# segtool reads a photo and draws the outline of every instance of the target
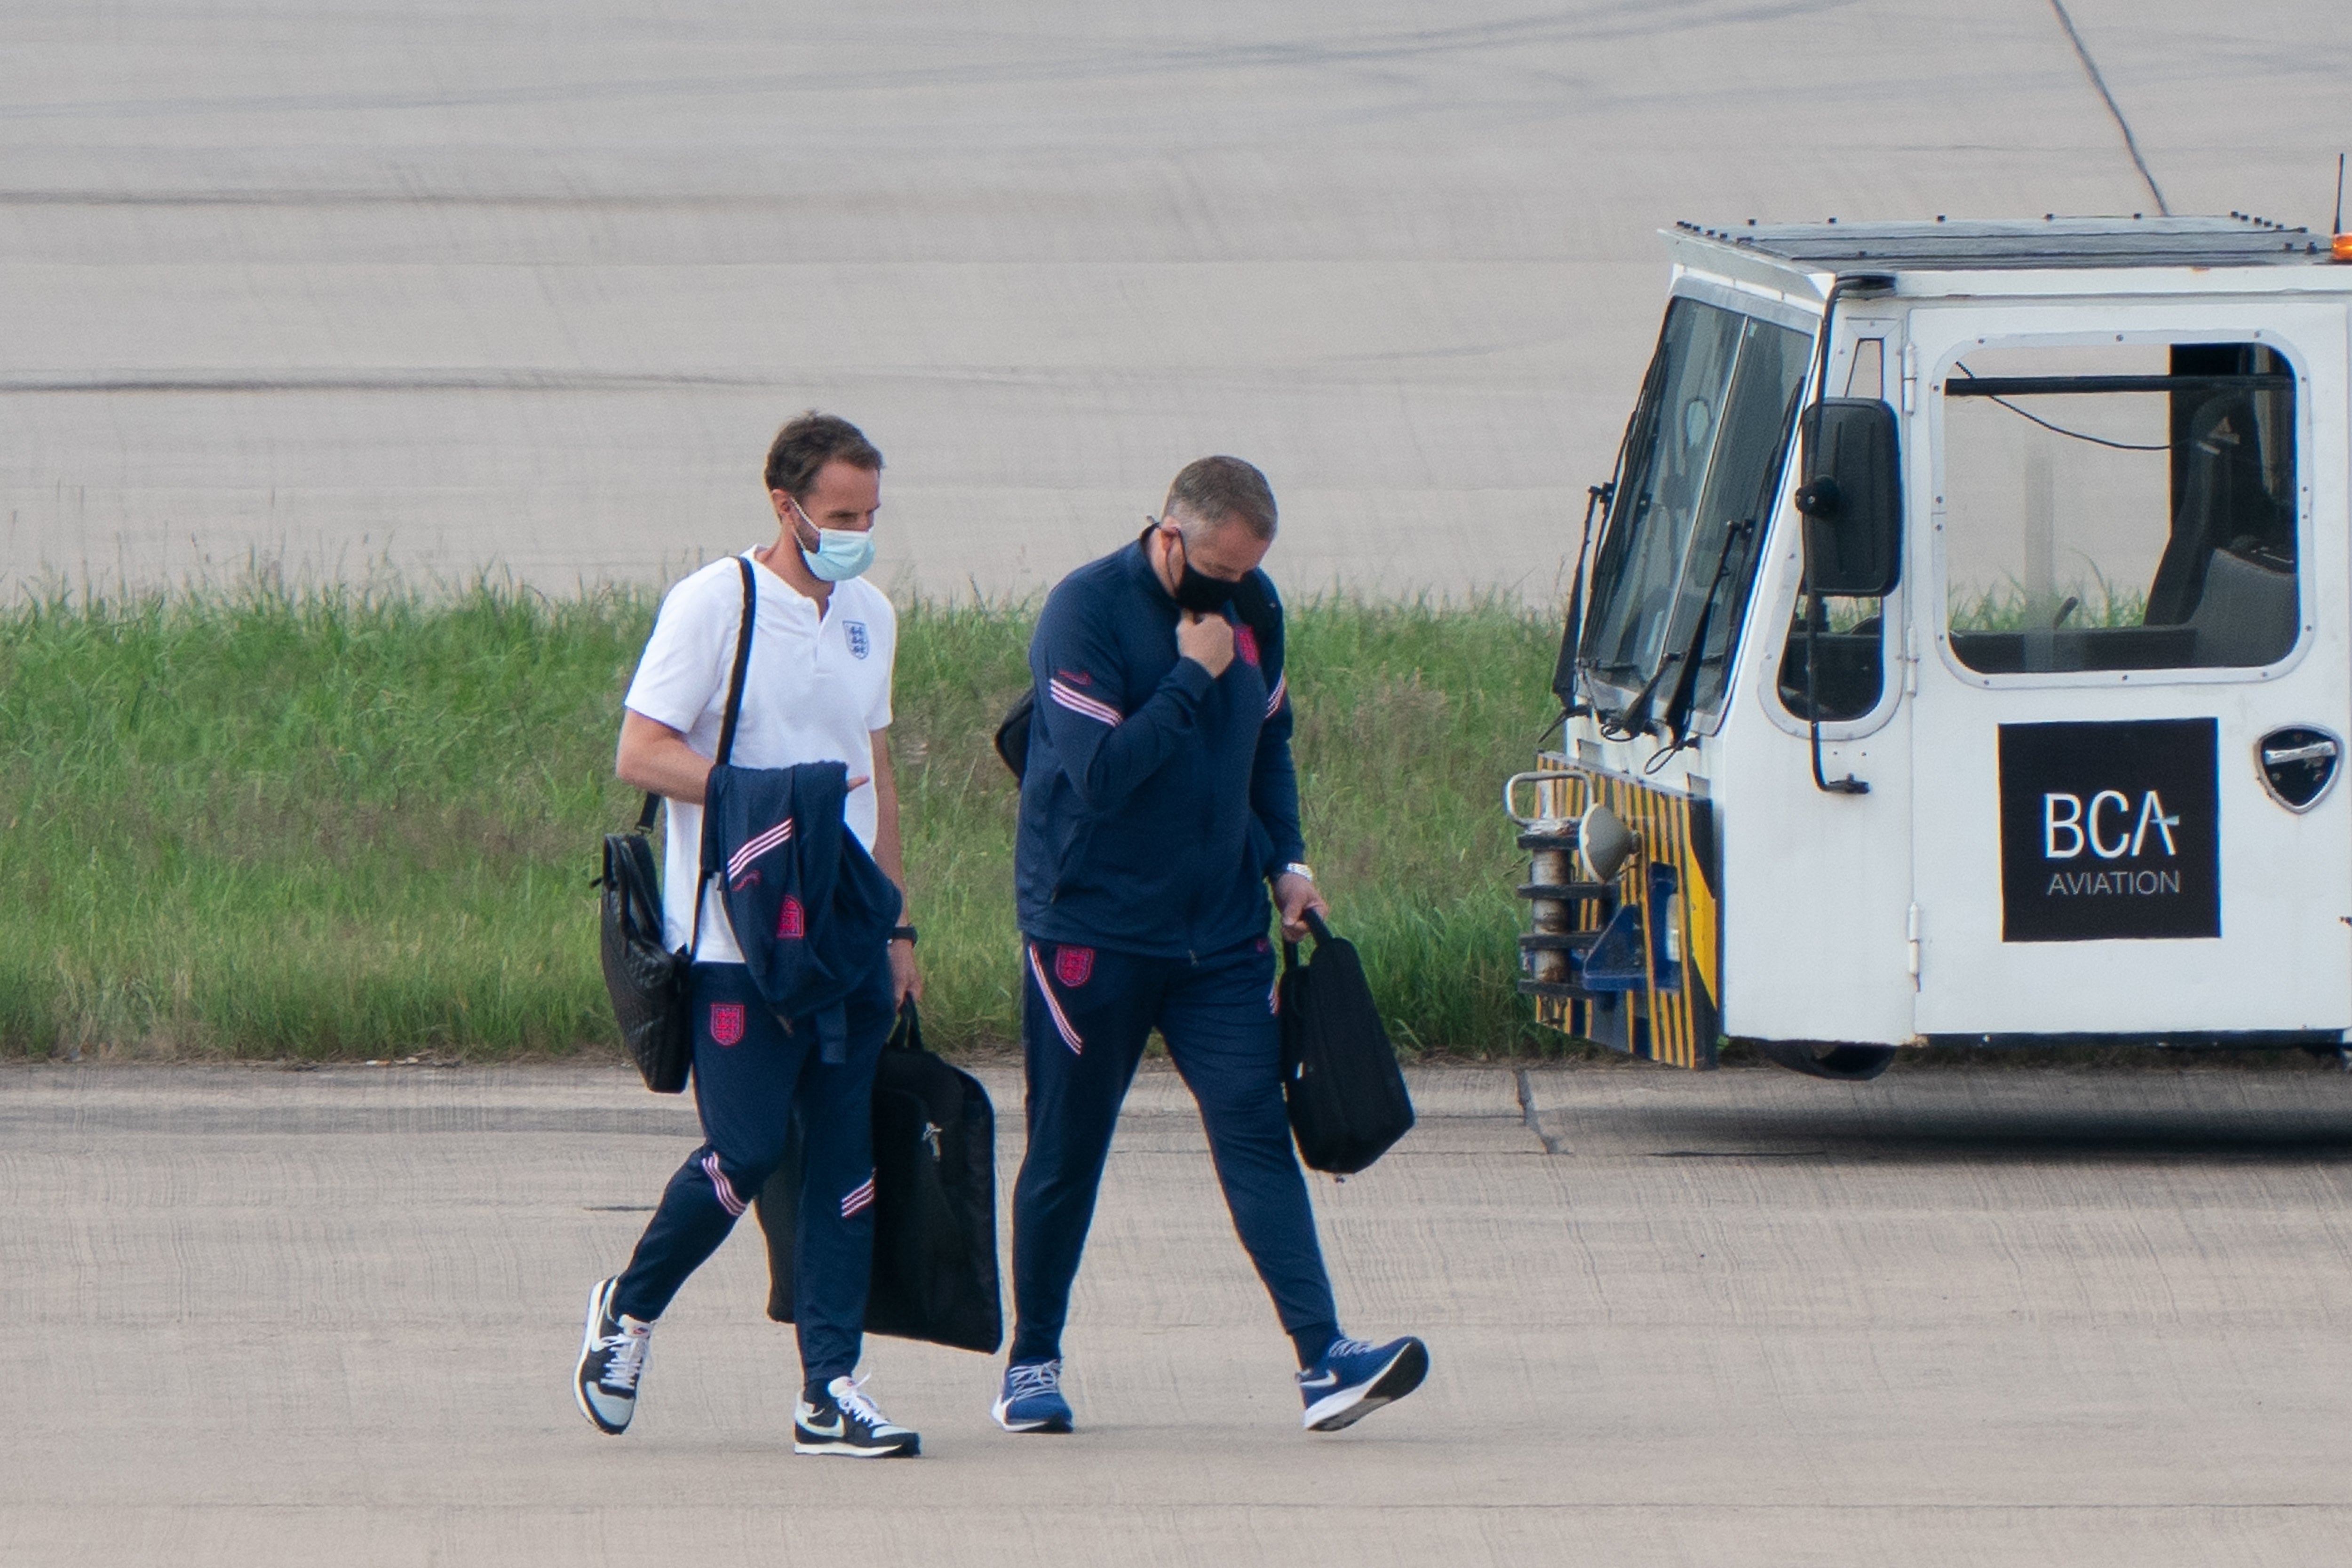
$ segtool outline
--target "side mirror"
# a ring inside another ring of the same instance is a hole
[[[1833,398],[1814,403],[1803,414],[1801,435],[1801,483],[1795,504],[1805,519],[1806,588],[1815,595],[1859,597],[1882,595],[1893,590],[1899,578],[1902,516],[1895,413],[1884,400]]]

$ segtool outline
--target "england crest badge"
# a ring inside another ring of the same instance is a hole
[[[870,649],[870,641],[867,628],[865,623],[858,621],[848,621],[844,623],[844,628],[849,650],[854,657],[863,660],[868,657]]]

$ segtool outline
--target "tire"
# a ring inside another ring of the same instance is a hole
[[[1805,1075],[1835,1081],[1860,1082],[1874,1079],[1885,1072],[1897,1053],[1894,1047],[1808,1041],[1755,1040],[1749,1042],[1759,1053],[1774,1064]]]

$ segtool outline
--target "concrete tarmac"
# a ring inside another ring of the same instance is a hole
[[[619,1069],[16,1067],[0,1071],[0,1320],[10,1331],[0,1562],[11,1564],[449,1564],[1093,1563],[2131,1564],[2336,1563],[2352,1519],[2337,1441],[2352,1415],[2352,1080],[2334,1073],[1901,1070],[1871,1086],[1832,1086],[1768,1071],[1536,1070],[1529,1117],[1507,1070],[1419,1072],[1420,1128],[1370,1173],[1315,1189],[1339,1294],[1351,1331],[1423,1333],[1435,1368],[1422,1393],[1337,1437],[1302,1434],[1285,1343],[1222,1212],[1196,1117],[1172,1075],[1146,1073],[1120,1128],[1068,1340],[1076,1435],[1013,1439],[987,1421],[997,1364],[966,1353],[877,1340],[866,1362],[886,1409],[925,1435],[920,1461],[856,1466],[790,1455],[796,1375],[788,1334],[762,1319],[763,1259],[747,1231],[688,1286],[658,1331],[635,1427],[617,1441],[590,1430],[567,1386],[588,1284],[619,1266],[661,1184],[695,1141],[691,1106],[648,1096]],[[1019,1155],[1017,1082],[992,1069],[1006,1186]]]
[[[0,594],[235,580],[255,561],[301,579],[510,572],[550,591],[605,579],[648,583],[773,534],[757,469],[777,423],[813,404],[858,418],[889,455],[879,578],[936,594],[1030,592],[1132,534],[1181,462],[1220,449],[1258,460],[1280,494],[1286,531],[1269,566],[1288,592],[1498,589],[1556,604],[1588,485],[1606,479],[1668,281],[1655,230],[1675,221],[2155,212],[2248,212],[2324,225],[2352,80],[2352,10],[2336,0],[1583,0],[1539,8],[1511,0],[1200,0],[1180,6],[878,0],[864,5],[418,0],[407,5],[18,0],[0,18]]]

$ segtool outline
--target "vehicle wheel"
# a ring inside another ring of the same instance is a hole
[[[1750,1042],[1763,1057],[1775,1064],[1809,1076],[1838,1081],[1857,1082],[1872,1080],[1883,1074],[1895,1058],[1896,1047],[1883,1046],[1780,1040],[1755,1040]]]

